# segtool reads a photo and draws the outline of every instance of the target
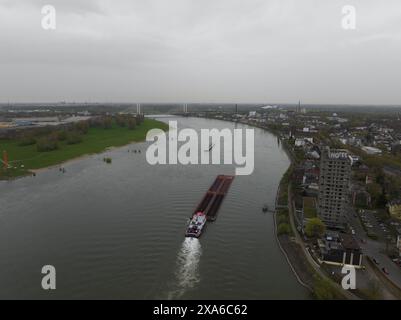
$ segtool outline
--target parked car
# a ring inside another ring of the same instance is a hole
[[[384,267],[383,266],[382,270],[386,275],[390,275],[389,274],[388,270]]]
[[[379,265],[380,264],[373,256],[372,261],[377,265]]]

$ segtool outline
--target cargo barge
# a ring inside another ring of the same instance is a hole
[[[204,229],[206,225],[206,221],[213,221],[217,218],[217,213],[222,203],[224,198],[228,191],[235,176],[227,175],[218,175],[213,183],[209,189],[206,193],[201,201],[196,208],[188,226],[186,233],[186,237],[199,237]]]

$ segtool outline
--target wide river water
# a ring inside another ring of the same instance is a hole
[[[208,224],[205,232],[200,239],[184,239],[187,221],[194,209],[218,174],[234,174],[234,165],[148,165],[145,155],[149,142],[134,144],[72,161],[64,165],[66,173],[60,172],[58,167],[40,171],[36,176],[0,183],[0,298],[55,298],[198,299],[308,299],[307,291],[298,284],[275,240],[272,213],[261,213],[264,202],[273,207],[277,188],[281,177],[289,165],[288,158],[274,135],[255,127],[255,170],[250,176],[236,176],[220,209],[216,221]],[[179,128],[192,128],[198,131],[202,128],[251,128],[247,126],[222,121],[193,118],[162,118],[163,121],[177,119]],[[56,290],[44,291],[41,286],[43,265],[53,265],[56,269]],[[107,156],[112,158],[112,164],[106,164],[102,159]],[[133,149],[140,149],[142,153],[133,153]]]

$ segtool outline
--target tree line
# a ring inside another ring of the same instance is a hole
[[[65,142],[67,145],[78,144],[82,142],[84,136],[88,133],[90,128],[101,128],[106,130],[113,128],[114,124],[120,127],[125,127],[129,130],[133,130],[144,121],[144,115],[119,115],[121,114],[113,116],[109,115],[99,116],[86,120],[81,121],[71,124],[65,125],[61,128],[58,126],[54,128],[49,127],[27,130],[23,130],[18,139],[20,146],[25,146],[36,145],[37,151],[42,152],[50,151],[59,149],[60,145],[60,142]]]

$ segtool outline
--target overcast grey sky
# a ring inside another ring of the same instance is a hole
[[[300,99],[306,103],[401,104],[401,0],[395,0],[240,0],[0,0],[0,102],[78,101],[155,102],[295,102]],[[57,10],[57,30],[44,30],[41,26],[41,7],[51,3]],[[357,13],[356,30],[344,30],[341,25],[343,16],[341,10],[343,5],[354,5]]]

